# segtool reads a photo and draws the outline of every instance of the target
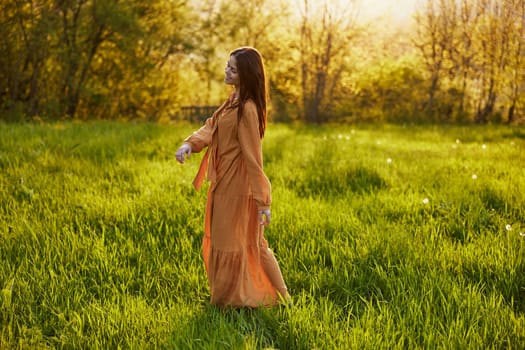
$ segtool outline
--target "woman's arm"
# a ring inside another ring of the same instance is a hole
[[[211,142],[212,136],[215,129],[218,115],[224,107],[224,104],[216,110],[213,115],[206,120],[204,125],[185,139],[183,144],[179,148],[176,152],[175,157],[181,164],[184,163],[185,159],[190,157],[191,153],[196,153],[200,152],[203,148],[208,146]]]
[[[216,120],[216,113],[215,113],[206,120],[204,125],[185,139],[183,142],[191,147],[191,152],[197,153],[201,151],[202,149],[210,144]]]
[[[252,101],[248,101],[244,107],[242,116],[238,126],[238,137],[241,149],[247,169],[250,184],[254,198],[257,202],[259,211],[265,211],[269,209],[271,204],[271,185],[263,170],[263,163],[261,139],[259,133],[259,123],[256,106]]]

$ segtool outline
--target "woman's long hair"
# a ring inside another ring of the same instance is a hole
[[[252,99],[256,105],[259,122],[259,134],[262,139],[266,130],[267,112],[267,86],[263,61],[261,55],[255,48],[249,47],[241,47],[231,52],[230,57],[234,56],[236,60],[237,70],[239,77],[239,96],[238,119],[242,118],[243,108],[248,99]]]

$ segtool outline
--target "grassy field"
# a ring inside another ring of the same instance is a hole
[[[266,233],[293,296],[293,305],[261,310],[220,310],[208,304],[208,289],[200,252],[206,189],[196,193],[190,185],[202,155],[195,155],[182,167],[172,157],[184,137],[197,127],[185,124],[169,126],[135,123],[93,122],[44,124],[0,124],[0,349],[11,349],[479,349],[519,349],[525,347],[525,129],[506,126],[333,126],[315,127],[270,125],[264,142],[266,171],[273,185],[273,220]]]

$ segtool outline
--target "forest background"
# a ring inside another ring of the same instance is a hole
[[[1,0],[0,6],[0,118],[4,121],[74,119],[136,119],[158,121],[181,118],[181,106],[219,105],[227,93],[222,81],[224,64],[231,49],[245,45],[257,47],[265,59],[271,96],[271,119],[278,122],[303,121],[316,123],[366,121],[409,122],[518,122],[524,118],[525,86],[525,9],[524,0],[420,0],[412,18],[402,25],[383,19],[361,20],[361,4],[354,1],[206,0],[152,0],[147,2],[136,0]]]

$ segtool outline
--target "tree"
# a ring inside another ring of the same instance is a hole
[[[523,0],[427,0],[425,9],[417,15],[418,35],[416,43],[426,64],[426,69],[430,78],[428,103],[429,113],[433,113],[437,95],[441,94],[441,104],[448,104],[451,109],[457,109],[456,115],[470,114],[473,120],[479,123],[485,123],[499,115],[505,104],[509,105],[508,117],[513,120],[516,107],[520,99],[519,92],[523,85]],[[454,101],[444,101],[447,94]]]
[[[0,107],[5,110],[13,110],[17,111],[25,109],[29,115],[37,115],[41,108],[42,103],[46,101],[47,84],[45,80],[47,66],[51,53],[49,37],[43,35],[54,29],[54,25],[49,8],[49,1],[14,1],[0,3],[0,45],[2,54],[0,58]]]
[[[427,0],[422,11],[417,13],[416,17],[417,29],[417,36],[415,40],[415,46],[419,49],[429,75],[429,79],[427,109],[428,115],[433,116],[436,111],[436,96],[439,92],[447,73],[450,72],[449,58],[454,47],[454,39],[457,33],[457,21],[456,0]]]
[[[306,121],[310,122],[319,123],[327,118],[333,103],[332,99],[340,81],[342,72],[347,68],[345,59],[353,39],[358,31],[355,21],[356,9],[350,1],[343,8],[324,2],[319,9],[313,8],[308,0],[304,0],[303,12],[300,26],[299,53],[300,78],[302,93],[302,111]]]
[[[523,105],[523,93],[525,89],[525,0],[507,0],[505,3],[505,14],[504,21],[508,23],[508,39],[509,43],[508,50],[508,59],[506,79],[504,79],[505,85],[509,87],[505,91],[508,102],[507,122],[511,123],[515,121],[518,107]]]
[[[230,51],[240,46],[252,46],[257,48],[262,54],[266,62],[273,62],[279,57],[281,38],[276,36],[282,23],[287,23],[286,19],[288,15],[286,4],[278,0],[233,0],[229,1],[213,0],[202,0],[194,4],[196,13],[193,39],[193,49],[191,53],[191,65],[195,67],[204,84],[198,93],[200,101],[219,103],[224,98],[223,93],[215,93],[223,90],[222,75],[225,62]],[[271,72],[274,64],[268,64],[267,69]]]
[[[0,46],[6,54],[0,57],[0,107],[6,111],[18,110],[22,114],[30,117],[44,115],[51,118],[104,117],[137,117],[154,119],[167,113],[177,94],[179,64],[181,54],[187,50],[187,9],[185,1],[170,1],[154,0],[147,3],[137,0],[56,0],[39,0],[25,1],[0,2],[0,17],[1,31]]]
[[[467,106],[469,89],[472,78],[475,73],[476,69],[474,62],[476,55],[475,46],[476,42],[475,33],[481,17],[481,12],[477,11],[472,1],[466,0],[462,0],[459,4],[459,14],[458,18],[459,24],[458,35],[452,47],[451,56],[453,67],[452,75],[457,77],[459,85],[458,89],[460,98],[459,109],[459,114],[462,115],[468,110]]]
[[[115,5],[114,1],[105,2],[78,0],[57,1],[53,10],[57,12],[57,17],[61,24],[60,30],[57,36],[57,41],[60,48],[58,52],[58,58],[62,76],[60,80],[59,95],[60,105],[64,106],[66,115],[71,118],[75,116],[81,96],[81,92],[85,85],[92,62],[101,44],[114,34],[114,28],[108,20],[108,8]]]

